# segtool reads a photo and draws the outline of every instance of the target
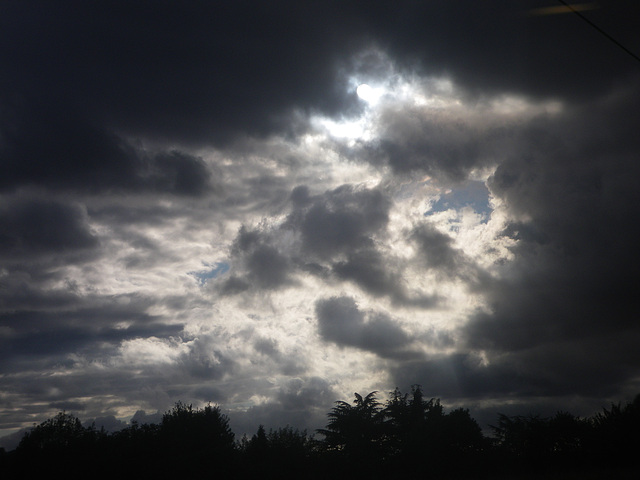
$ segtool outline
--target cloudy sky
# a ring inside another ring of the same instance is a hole
[[[335,400],[351,400],[354,392],[386,391],[418,384],[448,407],[466,406],[475,418],[494,420],[498,412],[540,412],[558,407],[586,415],[640,392],[640,323],[638,303],[640,66],[639,7],[634,0],[576,4],[583,17],[562,11],[557,0],[467,1],[430,0],[393,2],[117,2],[1,2],[0,18],[0,435],[7,435],[66,410],[85,420],[109,417],[113,423],[149,418],[178,402],[221,404],[237,434],[254,432],[259,424],[317,429]]]

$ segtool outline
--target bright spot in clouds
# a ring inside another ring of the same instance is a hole
[[[366,118],[360,118],[353,121],[336,121],[326,118],[320,118],[315,120],[316,128],[325,131],[330,136],[337,139],[341,139],[351,141],[358,139],[368,139],[366,123]]]
[[[359,98],[370,104],[375,104],[380,98],[382,94],[382,89],[374,88],[365,83],[364,83],[357,86],[356,92]]]

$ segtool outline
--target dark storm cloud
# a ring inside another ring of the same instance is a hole
[[[293,210],[280,225],[273,227],[259,226],[253,229],[241,227],[230,251],[233,262],[232,273],[221,284],[222,292],[228,294],[240,293],[252,288],[263,290],[272,290],[293,285],[296,274],[301,272],[314,273],[328,280],[332,272],[338,279],[354,281],[373,294],[384,295],[388,294],[398,299],[405,295],[401,286],[397,285],[397,276],[374,249],[374,236],[385,234],[391,202],[387,195],[377,188],[370,189],[351,185],[342,186],[311,197],[306,186],[295,187],[290,196]],[[292,233],[301,240],[285,247],[278,247],[284,237]],[[431,303],[433,299],[417,299],[418,303]],[[345,255],[349,256],[346,261],[331,261]],[[384,292],[384,287],[392,288],[392,292]],[[313,258],[323,263],[310,262]]]
[[[283,285],[287,283],[288,261],[286,257],[278,252],[275,248],[268,246],[260,246],[251,252],[247,259],[247,266],[250,273],[260,288],[275,288]]]
[[[150,183],[154,190],[161,192],[168,192],[180,195],[191,195],[195,196],[203,194],[210,190],[209,180],[210,173],[202,159],[177,151],[163,152],[156,155],[151,162]]]
[[[502,278],[489,280],[481,275],[477,284],[488,302],[487,308],[477,312],[455,335],[458,352],[395,365],[392,375],[399,386],[417,382],[427,386],[435,394],[451,398],[518,398],[518,408],[536,412],[572,398],[581,398],[580,408],[587,415],[606,398],[621,398],[634,385],[640,363],[637,351],[638,327],[637,284],[635,268],[639,261],[637,245],[640,238],[640,230],[633,219],[638,218],[640,201],[634,179],[638,177],[637,153],[640,147],[634,125],[639,123],[640,102],[636,89],[623,83],[617,94],[566,110],[554,118],[535,118],[513,130],[512,146],[488,182],[492,195],[507,205],[511,218],[502,234],[516,241],[511,249],[515,257],[501,268]],[[470,266],[447,236],[424,225],[413,233],[428,267],[456,275]]]
[[[411,236],[419,246],[419,254],[425,258],[429,268],[438,269],[449,275],[453,275],[459,270],[460,256],[460,252],[453,247],[453,239],[449,236],[441,232],[431,225],[425,224],[415,228]]]
[[[422,268],[436,273],[437,278],[444,280],[458,280],[463,282],[469,291],[476,292],[483,292],[489,289],[495,288],[495,280],[488,271],[477,265],[475,261],[465,254],[464,250],[455,246],[453,238],[439,230],[433,225],[429,223],[423,223],[414,227],[409,234],[409,239],[417,248],[416,263]]]
[[[366,250],[356,252],[348,257],[346,261],[336,262],[333,266],[333,270],[339,278],[353,281],[375,296],[381,296],[390,295],[394,297],[403,295],[401,284],[401,277],[393,272],[387,271],[384,265],[382,256],[376,250]]]
[[[4,73],[2,87],[3,181],[7,184],[36,178],[47,179],[56,169],[77,171],[82,178],[98,183],[103,175],[124,183],[135,166],[128,159],[131,149],[110,131],[169,141],[225,143],[239,132],[259,134],[288,129],[293,109],[338,114],[357,104],[354,93],[347,94],[345,73],[351,66],[375,76],[377,62],[367,62],[355,55],[370,40],[382,45],[399,64],[431,74],[451,75],[454,81],[472,91],[528,93],[547,98],[575,98],[604,92],[637,68],[633,59],[573,15],[529,16],[526,11],[542,3],[534,1],[499,3],[400,2],[369,4],[365,10],[350,2],[318,3],[274,2],[256,6],[255,2],[168,4],[149,5],[114,2],[100,5],[77,2],[26,2],[4,4],[1,25],[3,52],[0,59]],[[618,0],[587,14],[631,49],[638,48],[633,20],[638,7]],[[458,165],[474,147],[465,144],[446,153]],[[72,182],[71,172],[57,172],[55,182]],[[392,142],[384,149],[395,158]],[[27,172],[24,161],[35,168]],[[86,158],[82,165],[76,157]]]
[[[384,230],[389,220],[390,200],[381,190],[362,188],[351,185],[344,185],[313,198],[309,207],[295,211],[290,215],[288,223],[301,231],[305,252],[321,259],[326,259],[345,252],[373,246],[372,236]]]
[[[631,126],[638,123],[639,98],[635,95],[617,99],[584,120],[570,118],[574,130],[567,139],[562,133],[561,123],[547,124],[547,130],[534,129],[522,154],[502,164],[488,183],[492,192],[508,202],[516,217],[504,233],[519,240],[514,249],[517,259],[510,270],[509,281],[499,284],[490,296],[492,315],[480,315],[469,325],[473,345],[501,348],[522,348],[542,341],[598,334],[632,326],[638,310],[634,297],[636,281],[633,266],[638,263],[637,242],[640,230],[633,220],[639,216],[640,197],[632,179],[639,174],[635,157],[640,146]],[[616,125],[616,118],[624,118],[628,125]],[[568,117],[582,115],[579,110]]]
[[[134,178],[138,160],[134,149],[115,135],[109,133],[103,128],[91,125],[91,120],[59,110],[64,106],[50,106],[46,104],[37,108],[21,108],[17,118],[0,117],[3,141],[0,146],[2,155],[1,171],[2,179],[0,186],[4,189],[14,188],[20,185],[43,184],[56,188],[78,188],[91,189],[106,186],[117,186],[122,189],[130,185]]]
[[[483,290],[489,287],[493,281],[488,273],[478,266],[460,249],[454,246],[454,242],[452,238],[429,223],[424,223],[413,228],[408,238],[417,246],[417,260],[423,267],[436,272],[441,278],[450,279],[459,279],[465,282],[469,288]]]
[[[78,192],[104,193],[129,191],[164,192],[179,195],[199,195],[211,188],[208,184],[210,174],[202,160],[178,151],[172,151],[149,154],[103,127],[91,125],[96,121],[68,115],[37,110],[32,112],[33,118],[17,119],[6,119],[1,128],[5,140],[0,146],[0,189],[9,191],[21,186],[41,186],[57,190],[70,190]],[[20,112],[24,117],[29,113]]]
[[[35,110],[42,105],[53,106],[49,120],[57,119],[61,132],[67,130],[69,118],[81,112],[105,126],[164,141],[174,139],[192,142],[225,142],[238,131],[260,134],[287,127],[290,109],[298,106],[334,112],[345,107],[346,93],[336,83],[335,53],[350,26],[352,8],[283,2],[260,4],[254,2],[212,3],[191,2],[184,5],[113,2],[101,5],[70,1],[56,5],[45,2],[29,2],[3,6],[2,43],[15,46],[2,54],[3,71],[12,73],[2,80],[6,115],[29,112],[22,120],[28,125],[39,116]]]
[[[116,196],[105,202],[99,201],[88,206],[88,210],[92,218],[101,223],[111,225],[117,235],[127,242],[137,247],[153,250],[157,248],[157,241],[146,236],[144,229],[141,233],[133,232],[129,227],[135,227],[154,228],[161,227],[180,218],[184,215],[184,211],[156,201],[148,202],[143,201],[138,204],[125,197],[126,201],[117,201],[121,199]]]
[[[41,368],[70,362],[68,355],[91,354],[97,358],[113,354],[122,341],[138,338],[156,337],[163,338],[179,334],[183,326],[168,324],[161,319],[147,314],[148,300],[142,299],[128,298],[129,302],[123,302],[124,298],[112,298],[109,303],[106,298],[76,296],[70,293],[52,292],[51,296],[57,299],[57,303],[50,302],[43,305],[37,305],[38,295],[34,301],[26,305],[15,301],[10,297],[2,303],[3,310],[0,314],[0,326],[4,334],[0,340],[1,347],[0,367],[4,373],[19,371],[29,365],[37,365]],[[126,322],[130,326],[122,327],[122,322]]]
[[[259,229],[251,230],[242,225],[231,249],[231,254],[234,259],[232,266],[232,273],[229,277],[222,280],[221,287],[222,293],[231,295],[240,293],[253,288],[260,290],[274,290],[292,284],[293,280],[291,276],[293,268],[290,259],[269,243],[273,241],[269,233]]]
[[[425,113],[424,109],[416,109],[413,113],[403,109],[398,111],[387,111],[382,114],[379,121],[382,128],[376,139],[363,145],[362,153],[373,165],[386,164],[399,174],[422,171],[434,177],[449,181],[463,181],[471,169],[486,166],[492,163],[500,151],[501,143],[508,139],[509,130],[500,125],[488,130],[461,120],[432,112]]]
[[[101,256],[101,240],[89,225],[89,216],[82,204],[26,195],[2,196],[0,210],[0,312],[20,312],[24,310],[43,311],[56,311],[67,308],[73,308],[77,303],[76,285],[64,276],[62,269],[67,266],[81,266]],[[51,287],[52,282],[64,283],[64,287]]]
[[[402,357],[406,355],[412,355],[409,348],[412,341],[405,332],[393,319],[383,312],[363,312],[353,298],[344,296],[318,300],[315,306],[319,333],[323,339],[341,346],[350,346],[370,351],[384,357]]]
[[[19,197],[15,198],[5,197],[0,208],[0,256],[5,262],[28,257],[32,258],[44,255],[61,254],[94,249],[99,245],[98,238],[90,230],[86,213],[80,205],[64,203],[52,200]]]
[[[380,37],[390,39],[385,45],[393,58],[409,63],[419,59],[425,71],[449,75],[472,94],[515,92],[540,98],[588,99],[592,95],[597,95],[614,87],[616,78],[623,78],[637,73],[638,62],[574,14],[542,16],[529,15],[532,8],[549,6],[549,2],[536,0],[512,2],[477,2],[470,0],[452,3],[445,0],[436,1],[381,4],[369,10],[369,17],[381,31]],[[632,19],[637,18],[639,6],[634,2],[615,0],[602,5],[598,9],[583,13],[586,17],[638,55],[640,48]]]
[[[493,194],[507,201],[515,216],[504,233],[518,240],[513,250],[516,255],[503,278],[487,290],[488,309],[473,316],[462,332],[466,346],[487,351],[489,358],[496,356],[498,365],[509,364],[523,382],[514,392],[523,394],[529,391],[553,396],[574,393],[603,397],[621,394],[625,385],[636,377],[640,362],[635,346],[638,335],[637,273],[639,229],[634,219],[640,215],[638,191],[634,184],[638,174],[637,152],[640,146],[632,126],[638,123],[639,104],[637,93],[626,93],[595,106],[589,116],[580,108],[555,122],[530,129],[522,155],[513,157],[499,167],[489,182]],[[570,133],[561,129],[566,121],[574,127]]]
[[[587,398],[605,399],[623,395],[622,387],[637,371],[639,357],[636,346],[639,336],[637,330],[619,335],[610,335],[586,340],[578,338],[570,341],[548,342],[533,348],[485,357],[477,353],[457,353],[434,356],[428,359],[398,364],[390,370],[396,385],[408,385],[412,382],[428,386],[430,392],[450,399],[461,398],[477,399],[492,398],[508,398],[515,399],[534,410],[550,399],[561,399],[573,396]]]
[[[45,282],[51,279],[52,275],[41,274],[44,278],[33,278],[34,267],[29,271],[19,268],[8,270],[11,274],[4,276],[0,281],[0,310],[10,312],[27,310],[40,311],[56,310],[75,307],[78,300],[73,283],[69,282],[65,288],[45,288],[39,281]]]
[[[479,397],[496,395],[525,394],[524,390],[529,389],[528,379],[522,378],[518,373],[508,365],[501,364],[488,368],[481,365],[479,359],[472,355],[461,353],[456,353],[448,355],[437,355],[424,360],[402,363],[391,371],[395,384],[400,385],[409,385],[413,383],[417,383],[428,387],[429,391],[445,398]]]
[[[411,295],[407,290],[407,285],[403,278],[401,266],[394,266],[393,261],[376,250],[371,248],[356,251],[347,255],[346,260],[335,262],[332,266],[333,273],[340,279],[351,281],[373,296],[378,297],[388,296],[394,303],[409,306],[414,306],[422,308],[431,308],[437,306],[439,300],[437,296],[431,295]]]

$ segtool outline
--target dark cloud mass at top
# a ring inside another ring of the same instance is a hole
[[[226,143],[239,133],[260,134],[292,128],[292,109],[313,110],[334,114],[356,108],[354,98],[344,88],[344,70],[349,67],[350,56],[369,43],[378,44],[403,65],[426,73],[449,74],[472,94],[504,92],[568,99],[601,94],[611,88],[613,80],[635,71],[634,61],[580,22],[566,17],[534,18],[526,14],[541,1],[521,1],[497,6],[473,2],[373,3],[362,9],[352,2],[271,2],[267,5],[241,1],[214,5],[204,2],[174,3],[120,2],[98,5],[70,1],[55,5],[48,2],[13,3],[3,7],[3,44],[14,46],[1,54],[5,75],[3,81],[3,133],[9,147],[31,137],[34,128],[51,132],[65,124],[89,131],[64,130],[77,142],[86,142],[93,122],[106,131],[148,136],[162,142]],[[611,25],[620,41],[634,47],[630,2],[616,1],[597,14],[603,29]]]
[[[252,433],[258,425],[320,428],[334,399],[349,399],[354,391],[385,391],[420,383],[428,394],[476,408],[490,421],[501,407],[533,409],[570,400],[580,414],[590,414],[611,399],[623,400],[637,393],[640,367],[637,291],[639,193],[640,62],[618,45],[640,55],[636,1],[610,0],[582,13],[618,44],[572,13],[540,14],[552,0],[401,2],[388,2],[79,2],[3,2],[0,6],[0,420],[0,435],[10,434],[67,408],[115,427],[133,419],[157,418],[175,402],[220,402],[240,433]],[[360,99],[355,87],[368,83],[374,96]]]

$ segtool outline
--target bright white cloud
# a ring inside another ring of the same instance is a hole
[[[156,366],[175,363],[179,357],[188,351],[189,345],[173,341],[149,337],[124,341],[120,346],[120,350],[122,362],[121,365],[125,365],[132,368],[147,366],[151,365]]]

